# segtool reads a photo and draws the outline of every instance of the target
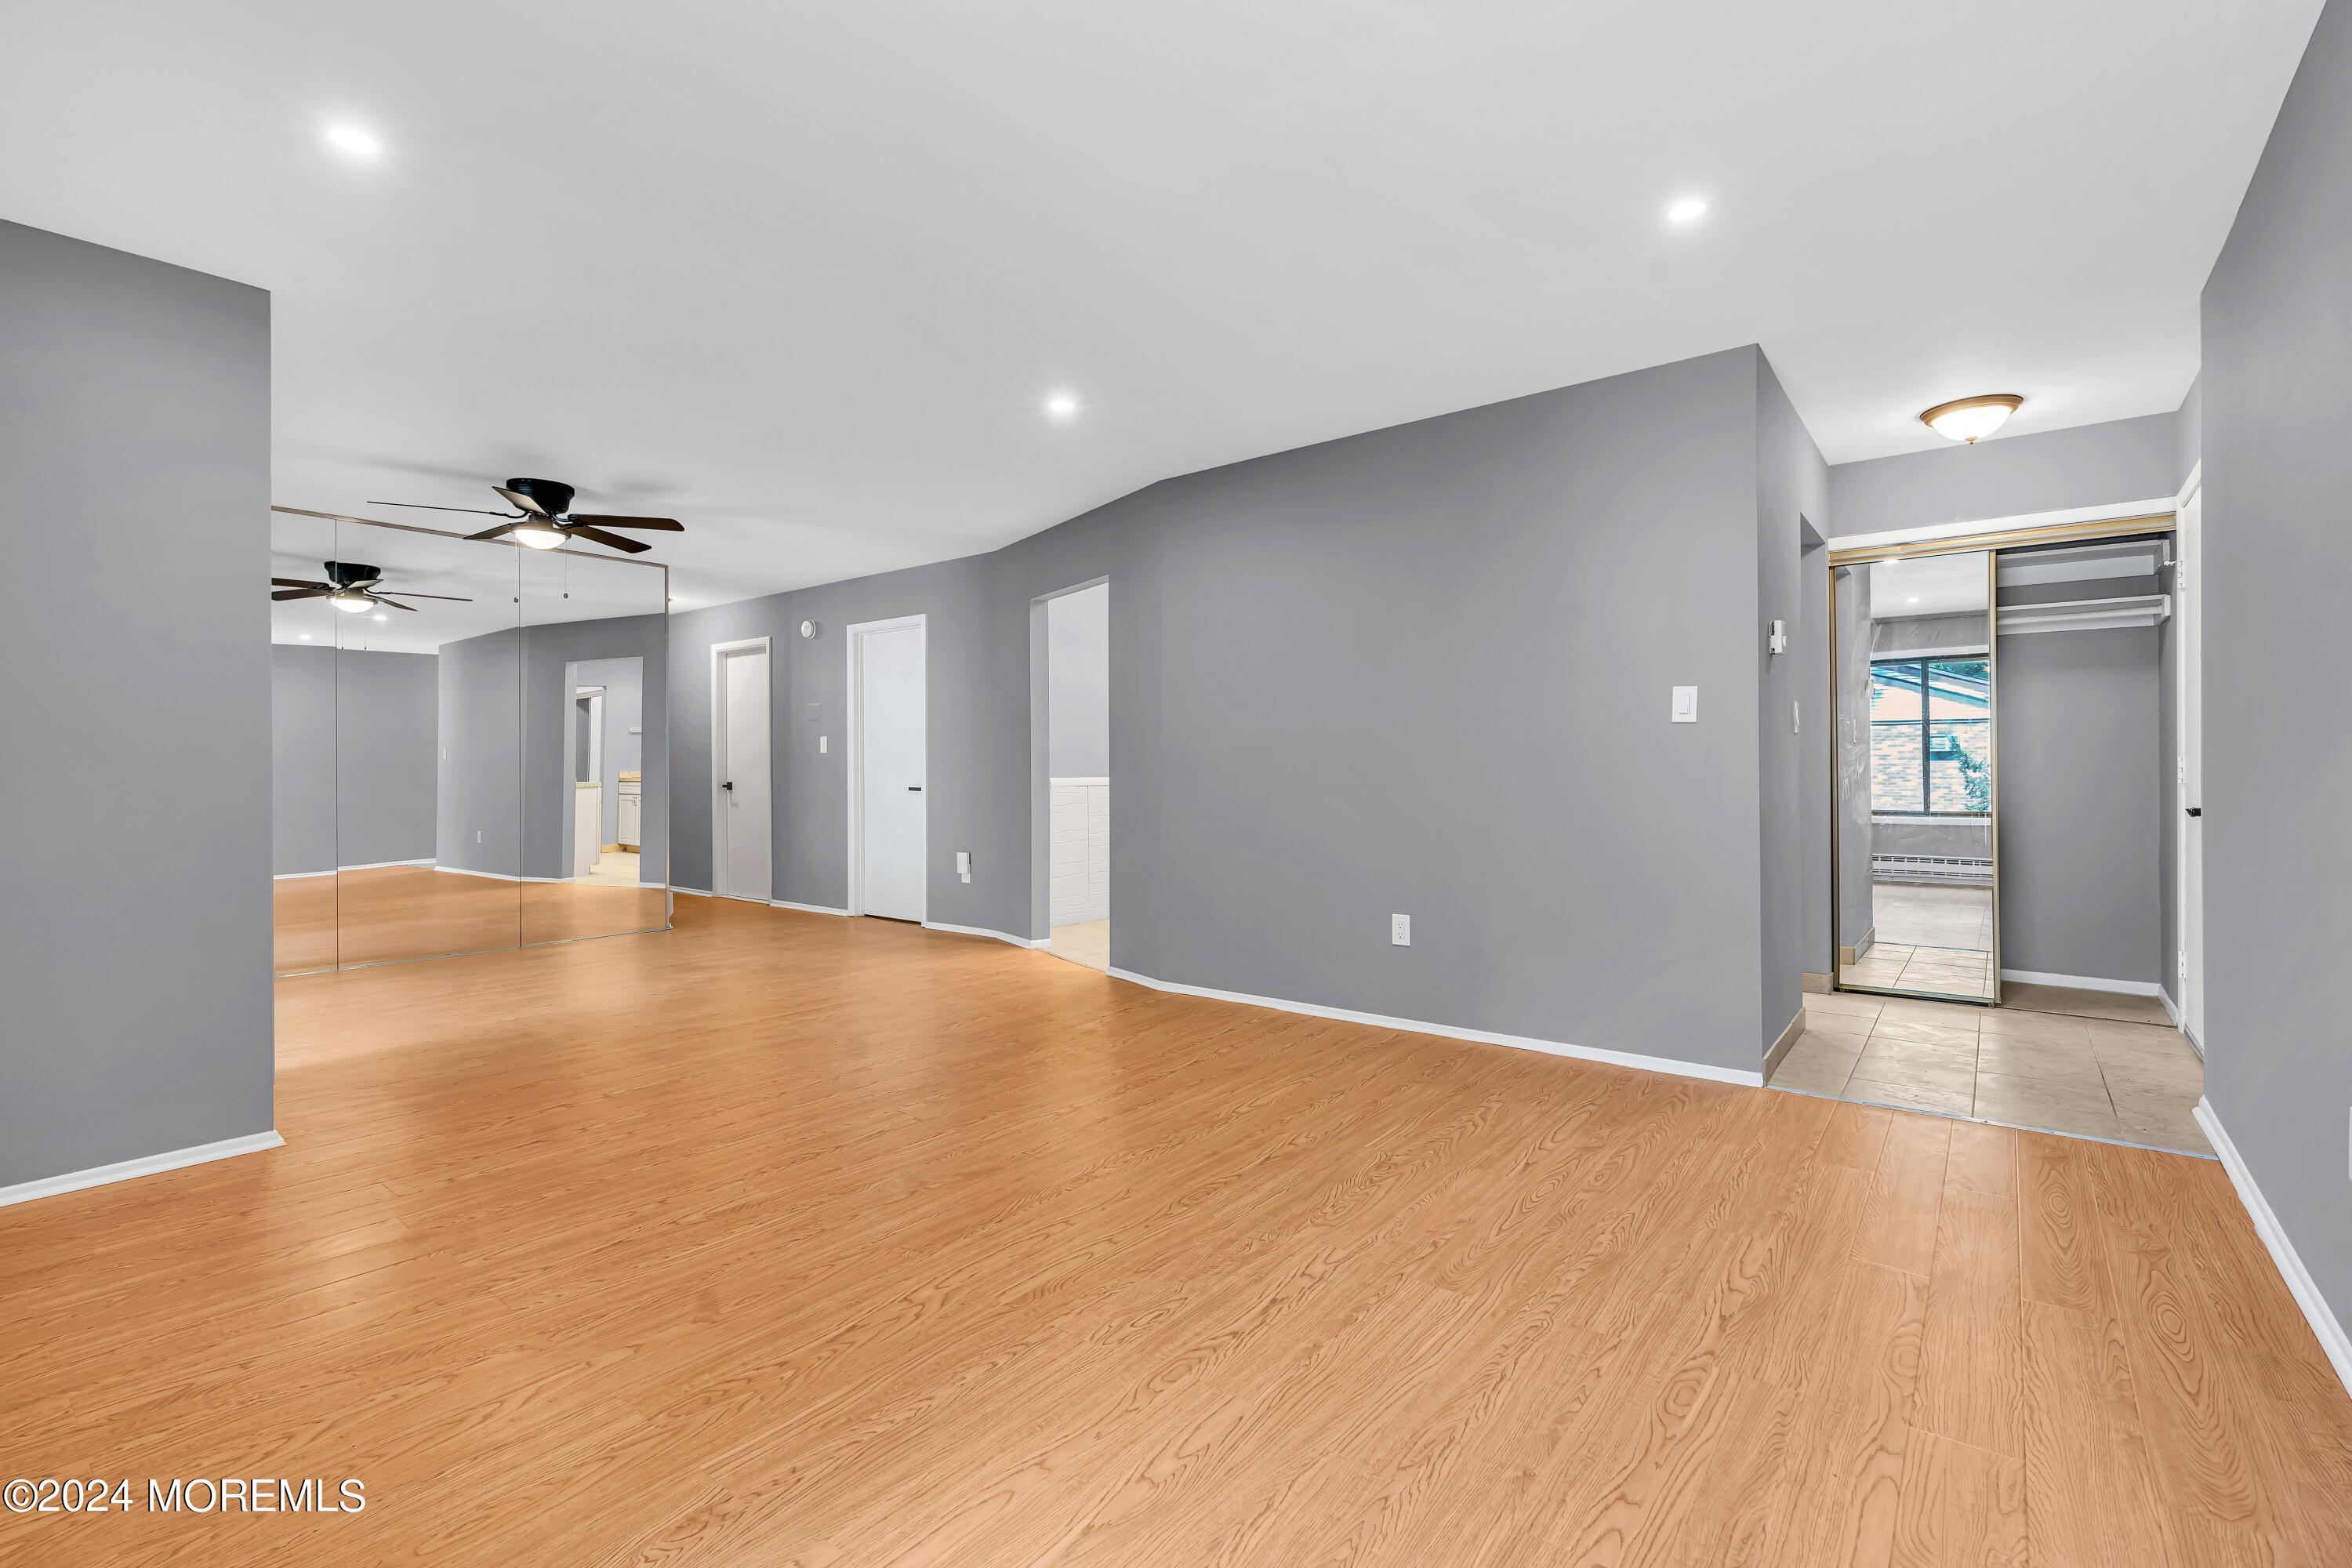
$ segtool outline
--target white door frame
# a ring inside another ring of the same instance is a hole
[[[2201,808],[2201,671],[2203,632],[2203,529],[2200,460],[2191,470],[2176,503],[2175,563],[2175,729],[2179,752],[2176,775],[2175,862],[2178,952],[2171,973],[2178,994],[2176,1024],[2203,1057],[2204,988],[2201,899],[2191,899],[2189,808]]]
[[[862,798],[864,759],[861,716],[866,635],[915,628],[924,632],[924,711],[928,730],[928,616],[919,614],[849,625],[845,629],[847,649],[846,741],[847,766],[846,909],[851,917],[866,913]],[[922,921],[928,922],[929,828],[929,784],[926,734],[924,775],[925,803],[921,856],[923,896]]]
[[[711,828],[710,840],[712,892],[715,896],[745,898],[751,901],[767,902],[773,898],[772,840],[771,846],[771,886],[767,899],[750,900],[748,895],[731,894],[721,885],[728,858],[725,847],[726,795],[722,786],[726,753],[724,662],[726,656],[757,649],[766,658],[772,711],[775,667],[769,636],[711,644],[709,653],[711,731],[709,795]],[[773,731],[772,721],[770,755],[770,797],[772,804],[773,778]]]

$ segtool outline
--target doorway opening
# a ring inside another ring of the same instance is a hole
[[[1110,835],[1109,586],[1104,579],[1047,597],[1040,605],[1044,621],[1044,722],[1045,832],[1046,951],[1073,963],[1108,972],[1111,960]]]
[[[848,726],[848,913],[922,923],[928,916],[927,617],[919,615],[847,626],[849,659]]]
[[[770,641],[761,637],[712,645],[711,679],[713,725],[711,796],[713,893],[767,904],[772,899],[772,877],[770,759]]]
[[[1772,1071],[1773,1087],[2053,1132],[2210,1155],[2194,1115],[2204,1075],[2162,984],[2175,971],[2173,877],[2184,905],[2196,871],[2168,800],[2191,805],[2193,650],[2177,638],[2171,528],[2137,530],[1970,541],[1979,547],[1832,559],[1835,990],[1808,997],[1804,1033]],[[2196,933],[2182,909],[2176,947],[2184,963]]]

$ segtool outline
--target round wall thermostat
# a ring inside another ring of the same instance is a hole
[[[815,623],[812,620],[803,619],[799,626],[799,635],[804,638],[813,638],[815,634],[816,628]]]

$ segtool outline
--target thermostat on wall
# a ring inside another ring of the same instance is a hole
[[[803,619],[799,625],[799,634],[803,639],[813,638],[816,631],[816,625],[813,620]]]

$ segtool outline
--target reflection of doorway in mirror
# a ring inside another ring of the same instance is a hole
[[[635,888],[640,885],[639,828],[642,751],[642,664],[638,658],[568,661],[565,672],[572,710],[569,719],[570,781],[573,799],[569,841],[572,854],[572,879],[576,883]]]

